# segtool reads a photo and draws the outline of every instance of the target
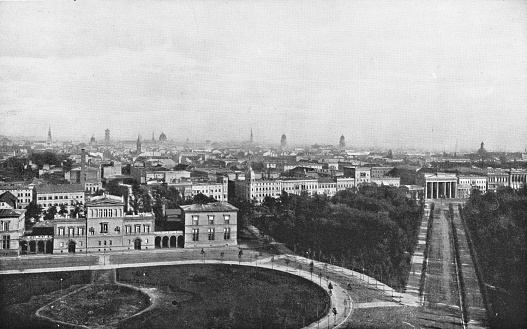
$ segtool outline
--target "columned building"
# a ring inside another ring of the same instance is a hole
[[[514,189],[519,189],[523,187],[523,186],[527,184],[527,172],[526,170],[516,169],[511,169],[510,172],[510,186]]]
[[[421,177],[424,188],[424,198],[427,199],[452,198],[457,198],[457,182],[458,180],[455,174],[439,173],[435,174],[425,174]]]

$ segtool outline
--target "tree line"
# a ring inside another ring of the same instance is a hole
[[[422,206],[406,196],[403,189],[385,186],[364,186],[357,190],[338,191],[332,198],[322,195],[307,196],[307,194],[293,195],[284,192],[279,199],[266,198],[261,206],[257,206],[253,203],[235,203],[240,209],[238,217],[241,224],[247,224],[246,218],[262,232],[281,242],[298,254],[341,266],[365,272],[379,280],[395,287],[404,287],[409,273],[410,259],[416,244],[423,210]]]
[[[467,203],[462,209],[462,215],[468,229],[477,257],[478,267],[482,277],[483,284],[482,289],[488,292],[491,319],[491,326],[498,328],[527,328],[527,317],[524,311],[527,307],[527,186],[518,191],[508,188],[499,188],[496,192],[489,191],[485,195],[477,190],[473,191]]]

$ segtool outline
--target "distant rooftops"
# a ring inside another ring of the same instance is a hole
[[[226,202],[213,202],[215,203],[202,204],[182,205],[181,208],[184,212],[217,212],[234,211],[238,211],[238,208],[237,208]]]

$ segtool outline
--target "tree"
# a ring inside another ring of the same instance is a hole
[[[32,219],[38,219],[40,216],[42,212],[42,207],[41,205],[37,205],[35,202],[31,202],[25,209],[26,209],[25,218],[26,227],[30,227]]]
[[[50,220],[54,219],[57,212],[57,210],[56,206],[50,206],[47,210],[44,217],[45,220]]]

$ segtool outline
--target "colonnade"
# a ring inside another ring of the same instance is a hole
[[[438,181],[436,182],[426,182],[425,193],[425,199],[451,198],[456,198],[457,182],[448,181],[442,182]]]

